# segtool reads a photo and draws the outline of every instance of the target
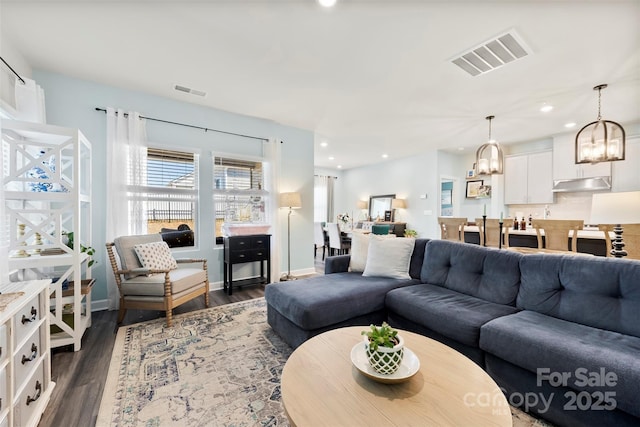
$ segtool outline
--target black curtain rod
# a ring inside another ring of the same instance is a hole
[[[237,136],[265,141],[268,141],[268,138],[259,137],[220,130],[204,127],[193,125],[176,122],[154,118],[142,116],[139,118],[143,119],[165,123],[203,130],[206,132],[211,131]],[[99,107],[95,107],[95,111],[101,111],[105,113],[107,112],[107,110]],[[128,113],[124,113],[125,117],[128,117]]]
[[[5,61],[1,56],[0,59],[10,70],[17,78],[23,85],[26,84],[25,80]]]

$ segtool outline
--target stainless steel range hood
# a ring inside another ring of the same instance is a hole
[[[560,180],[554,180],[553,192],[569,192],[592,191],[606,191],[611,190],[611,177],[607,176],[583,178]]]

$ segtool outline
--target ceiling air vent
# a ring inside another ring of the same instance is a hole
[[[530,50],[526,48],[524,43],[514,30],[511,31],[483,43],[478,46],[467,51],[451,60],[452,63],[458,66],[473,76],[477,76],[491,71],[503,65],[522,58],[530,54]]]
[[[195,95],[203,97],[206,96],[206,92],[179,85],[174,85],[174,90]]]

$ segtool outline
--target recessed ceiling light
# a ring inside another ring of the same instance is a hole
[[[333,160],[336,159],[332,156],[329,156],[328,158],[329,160]]]
[[[540,111],[546,113],[552,111],[554,107],[551,105],[545,103],[540,109]]]
[[[326,147],[328,146],[328,142],[324,141],[323,140],[320,144],[321,147]]]
[[[336,3],[337,0],[318,0],[318,2],[321,6],[326,7],[333,7]]]
[[[460,151],[464,151],[465,149],[465,147],[458,147],[459,152]]]
[[[382,158],[388,158],[388,155],[386,154],[382,154]]]
[[[564,125],[565,128],[572,128],[576,126],[576,123],[574,122],[569,122]]]
[[[340,169],[342,168],[342,165],[338,165],[337,168]]]

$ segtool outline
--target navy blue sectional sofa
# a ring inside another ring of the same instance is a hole
[[[598,257],[538,254],[530,255],[441,240],[416,239],[409,271],[411,279],[403,280],[378,277],[364,277],[359,273],[348,272],[349,255],[327,258],[324,275],[296,281],[270,284],[265,289],[269,325],[294,348],[314,335],[343,326],[377,324],[387,320],[392,326],[416,332],[440,341],[464,354],[486,370],[504,391],[510,403],[561,426],[640,426],[640,262]]]

